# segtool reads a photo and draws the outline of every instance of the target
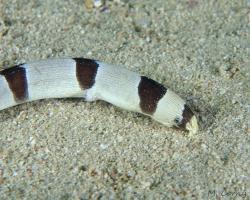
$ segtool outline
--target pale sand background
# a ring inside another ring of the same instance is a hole
[[[45,100],[26,104],[5,110],[0,112],[0,199],[98,199],[144,199],[217,199],[229,199],[235,197],[239,199],[250,199],[250,166],[249,87],[250,56],[249,17],[250,2],[234,0],[206,1],[193,0],[181,1],[124,1],[119,3],[109,2],[109,12],[101,12],[97,10],[87,12],[82,0],[36,0],[0,0],[0,62],[8,66],[22,62],[51,57],[71,57],[82,56],[97,59],[116,64],[124,65],[130,69],[151,77],[168,86],[190,102],[198,113],[201,129],[198,135],[190,139],[180,132],[162,126],[146,117],[118,109],[104,102],[86,103],[81,100]]]

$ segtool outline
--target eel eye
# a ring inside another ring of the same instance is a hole
[[[177,116],[174,120],[175,124],[178,125],[181,123],[181,119],[178,117]]]

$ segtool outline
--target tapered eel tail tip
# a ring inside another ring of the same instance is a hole
[[[198,131],[198,121],[196,116],[195,116],[193,111],[185,104],[184,107],[182,114],[182,119],[178,127],[189,132],[189,136],[191,136],[197,133]]]
[[[193,117],[189,120],[191,121],[187,122],[186,126],[186,130],[190,131],[189,132],[189,136],[192,136],[197,133],[199,128],[198,129],[198,124],[197,119],[195,115],[193,115]]]

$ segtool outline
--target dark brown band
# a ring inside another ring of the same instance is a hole
[[[167,90],[166,88],[157,82],[151,79],[144,76],[141,76],[141,80],[138,87],[138,92],[140,99],[140,107],[143,113],[150,114],[152,115],[155,111],[157,107],[157,105],[159,101],[165,94]]]
[[[8,83],[9,87],[11,90],[13,94],[15,101],[18,103],[25,101],[28,97],[28,87],[27,83],[26,72],[25,68],[22,67],[23,64],[20,64],[4,70],[0,72],[1,75],[3,75]]]
[[[94,84],[95,83],[95,79],[97,72],[97,70],[99,66],[94,60],[82,58],[73,58],[76,62],[76,76],[79,84],[82,89],[87,89],[91,88]]]

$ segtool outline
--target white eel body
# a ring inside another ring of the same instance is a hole
[[[173,92],[162,85],[151,79],[126,69],[95,60],[80,58],[74,58],[70,59],[50,59],[21,64],[0,71],[0,110],[26,102],[42,99],[51,98],[62,98],[73,97],[84,98],[88,101],[103,100],[121,108],[150,116],[155,120],[169,127],[173,126],[188,131],[192,134],[198,131],[197,119],[191,110],[181,98]]]

